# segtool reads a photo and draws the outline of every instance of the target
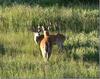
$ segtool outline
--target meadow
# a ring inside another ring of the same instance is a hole
[[[70,78],[77,77],[94,78],[99,77],[99,38],[98,25],[99,25],[98,21],[99,15],[99,11],[97,7],[85,5],[79,6],[69,7],[71,6],[63,7],[65,6],[60,7],[58,6],[42,7],[38,5],[34,6],[25,5],[17,5],[15,4],[11,6],[0,6],[0,78],[52,78],[50,79],[59,78],[67,78],[72,77]],[[56,24],[57,23],[60,28],[60,32],[64,34],[67,37],[64,43],[64,48],[65,48],[62,52],[58,53],[58,49],[56,45],[54,46],[53,47],[52,54],[50,58],[48,63],[44,63],[39,46],[35,44],[33,39],[34,35],[33,34],[30,30],[30,28],[35,27],[37,27],[38,24],[42,25],[43,24],[49,24],[50,21],[51,23],[51,32],[49,33],[53,33],[53,32],[57,33]]]

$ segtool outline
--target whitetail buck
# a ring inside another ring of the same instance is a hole
[[[58,33],[54,35],[49,35],[50,40],[53,45],[57,45],[59,49],[59,51],[63,49],[63,44],[66,38],[63,34]],[[39,26],[37,32],[34,32],[34,41],[37,42],[35,43],[40,45],[41,40],[44,38],[44,35],[40,34],[40,30],[41,28]]]
[[[52,45],[50,39],[49,33],[46,28],[42,27],[44,35],[45,36],[41,39],[40,44],[40,49],[42,53],[42,55],[45,61],[47,61],[49,58],[51,54],[52,49]]]

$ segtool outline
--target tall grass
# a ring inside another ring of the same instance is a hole
[[[85,78],[89,77],[94,78],[99,77],[99,50],[98,45],[99,41],[98,28],[98,19],[99,11],[97,8],[85,7],[61,7],[57,6],[47,7],[34,6],[22,5],[12,5],[14,6],[4,7],[0,6],[0,78],[50,78],[55,79],[53,78],[81,77],[81,78],[85,77]],[[28,30],[32,27],[37,27],[38,24],[42,25],[43,24],[47,25],[51,22],[52,23],[50,27],[51,27],[51,31],[57,31],[56,27],[60,27],[60,31],[63,32],[64,30],[64,34],[67,38],[64,43],[64,49],[62,52],[58,53],[58,48],[54,45],[53,48],[52,53],[48,63],[44,63],[39,46],[35,44],[33,38],[33,34],[32,32]],[[58,23],[58,25],[55,24]]]
[[[98,19],[99,13],[98,9],[94,9],[86,8],[85,9],[81,7],[73,7],[68,8],[62,7],[59,9],[60,8],[56,6],[52,7],[45,8],[38,6],[32,7],[25,5],[15,5],[11,7],[1,7],[0,12],[0,31],[6,31],[4,32],[11,31],[22,31],[26,30],[31,27],[35,27],[39,24],[47,24],[47,22],[51,22],[52,24],[51,26],[52,30],[56,30],[56,27],[61,27],[61,31],[62,30],[66,31],[66,29],[69,30],[71,30],[75,32],[79,32],[83,31],[88,32],[95,30],[99,29],[98,28]],[[55,24],[55,23],[59,23],[58,26],[56,25]]]
[[[2,34],[0,33],[0,71],[0,77],[3,78],[10,78],[14,77],[27,78],[58,78],[77,77],[90,77],[94,78],[100,76],[98,75],[99,71],[98,67],[99,57],[98,44],[99,40],[98,37],[97,32],[94,31],[89,33],[90,34],[82,33],[76,34],[72,32],[67,32],[67,36],[69,36],[69,38],[65,41],[64,45],[66,49],[67,50],[63,50],[63,52],[58,53],[57,48],[56,46],[53,46],[53,48],[51,56],[48,63],[44,63],[41,53],[39,49],[39,46],[36,45],[33,40],[33,35],[31,32],[27,32],[16,32],[2,33]]]

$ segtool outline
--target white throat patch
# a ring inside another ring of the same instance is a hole
[[[37,32],[35,33],[34,34],[34,40],[36,44],[38,44],[38,40],[36,39],[41,35]]]

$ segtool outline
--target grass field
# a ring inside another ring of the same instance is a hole
[[[57,78],[78,77],[90,77],[94,78],[95,77],[99,77],[99,45],[98,22],[99,11],[98,8],[90,7],[81,7],[77,6],[73,7],[60,7],[56,6],[48,7],[32,6],[22,5],[12,5],[14,6],[4,7],[0,6],[0,77],[3,78],[13,78],[11,77],[18,78],[53,78],[51,79]],[[50,58],[48,63],[44,63],[41,53],[38,46],[34,43],[33,37],[34,37],[32,32],[28,30],[28,29],[32,27],[36,27],[39,24],[45,24],[48,22],[46,21],[52,22],[51,30],[52,32],[56,32],[55,24],[56,22],[60,22],[59,26],[61,27],[61,31],[64,35],[68,37],[64,43],[65,50],[63,50],[63,52],[58,53],[58,49],[56,45],[54,46],[53,47],[52,54]]]

